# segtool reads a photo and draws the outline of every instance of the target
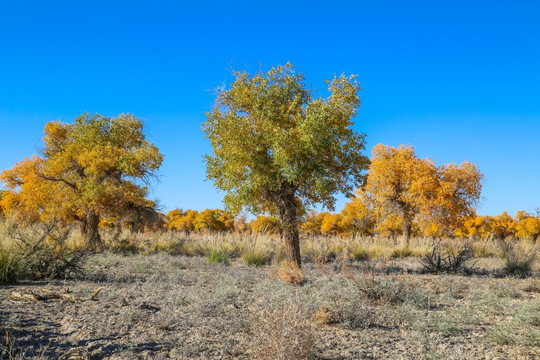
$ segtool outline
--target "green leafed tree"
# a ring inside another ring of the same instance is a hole
[[[213,154],[206,155],[207,178],[212,180],[217,188],[226,192],[225,203],[230,212],[236,213],[244,209],[256,214],[264,212],[277,213],[282,224],[282,236],[285,242],[288,261],[301,265],[298,229],[298,205],[307,208],[319,203],[332,210],[335,205],[335,193],[342,192],[350,195],[352,190],[363,182],[363,171],[367,168],[369,161],[362,153],[365,146],[365,135],[355,132],[352,128],[354,118],[360,105],[358,93],[361,89],[354,76],[336,76],[326,83],[329,93],[326,98],[317,95],[305,85],[303,74],[297,73],[291,63],[270,69],[267,73],[249,74],[243,71],[234,72],[235,78],[230,87],[218,91],[213,109],[208,114],[203,129],[213,148]]]
[[[13,213],[21,218],[45,221],[52,217],[67,222],[78,221],[81,225],[81,231],[89,247],[101,247],[101,240],[98,227],[101,219],[106,218],[123,216],[134,209],[148,207],[149,202],[146,198],[148,181],[160,167],[163,157],[158,148],[147,140],[143,131],[143,124],[141,120],[130,115],[123,115],[113,118],[100,115],[83,114],[75,119],[74,123],[64,123],[57,121],[47,123],[44,130],[43,147],[41,155],[24,160],[2,173],[0,178],[8,190],[2,200],[2,204],[6,212]]]

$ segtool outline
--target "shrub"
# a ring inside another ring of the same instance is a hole
[[[17,241],[17,252],[9,253],[7,257],[17,259],[18,275],[19,279],[25,278],[36,279],[62,279],[83,275],[82,264],[86,258],[87,252],[79,249],[72,250],[67,247],[67,240],[71,232],[71,227],[61,227],[55,222],[49,222],[27,226],[13,225],[11,231],[10,236]],[[6,265],[8,260],[4,260]]]
[[[6,251],[0,251],[0,284],[12,284],[17,282],[21,274],[21,260],[19,256],[10,253]]]
[[[365,261],[369,260],[371,256],[369,251],[367,249],[361,248],[357,248],[353,250],[352,251],[352,257],[357,261]]]
[[[187,248],[184,241],[180,240],[175,241],[171,241],[163,243],[158,242],[154,244],[154,252],[157,253],[164,252],[174,256],[179,255],[191,255],[190,251]]]
[[[405,303],[409,303],[421,308],[429,307],[429,294],[410,283],[407,275],[403,275],[397,278],[386,275],[377,276],[366,272],[362,276],[358,277],[350,273],[345,274],[346,278],[353,281],[356,285],[359,291],[365,295],[367,299],[375,303],[382,304],[398,305]]]
[[[402,247],[394,249],[390,255],[391,258],[404,258],[408,257],[413,256],[414,253],[413,252],[410,248],[406,247]]]
[[[485,244],[477,244],[475,245],[475,249],[474,256],[478,258],[487,258],[492,256],[493,254],[491,250],[488,245],[484,243]]]
[[[227,265],[229,264],[229,254],[227,251],[215,249],[211,249],[206,255],[207,258],[210,263],[221,263]]]
[[[315,342],[315,337],[313,324],[309,320],[303,313],[301,308],[296,304],[286,303],[279,306],[268,306],[260,305],[252,310],[251,321],[252,344],[253,348],[252,354],[252,358],[263,360],[274,360],[278,359],[285,360],[307,359],[312,355]]]
[[[335,281],[331,281],[324,286],[320,299],[319,308],[314,312],[313,317],[319,324],[338,324],[345,328],[354,329],[356,328],[367,327],[373,324],[375,317],[373,311],[367,306],[365,298],[361,296],[357,287],[342,277],[337,277]]]
[[[294,263],[292,263],[285,261],[280,264],[277,270],[277,277],[286,283],[293,285],[297,285],[301,284],[304,280],[304,275],[301,269]]]
[[[512,243],[505,241],[500,241],[499,244],[499,249],[498,254],[499,258],[503,259],[508,258],[513,251],[514,251],[514,247]]]
[[[131,254],[137,254],[143,250],[136,242],[134,239],[126,238],[113,243],[107,249],[116,254],[128,255]]]
[[[84,271],[82,265],[87,257],[87,253],[81,250],[53,249],[45,247],[37,250],[33,253],[26,255],[23,260],[27,272],[26,276],[37,279],[63,279],[83,276]]]
[[[475,250],[470,242],[469,242],[453,247],[447,245],[443,247],[440,242],[433,247],[431,251],[424,256],[420,263],[427,272],[434,273],[456,273],[462,271],[469,262],[475,258]]]
[[[267,264],[271,261],[271,256],[261,251],[252,250],[249,250],[242,252],[242,261],[247,265],[263,266]]]
[[[537,253],[528,254],[519,254],[514,250],[506,257],[504,270],[507,274],[519,276],[524,276],[531,273],[533,264]]]

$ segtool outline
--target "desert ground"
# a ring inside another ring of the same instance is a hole
[[[371,257],[361,260],[343,258],[306,260],[301,274],[285,271],[275,262],[260,266],[247,265],[240,257],[231,256],[219,262],[202,255],[140,254],[105,251],[88,257],[82,266],[82,272],[70,278],[45,281],[28,281],[0,287],[0,342],[2,359],[297,359],[538,359],[540,355],[540,282],[538,262],[534,264],[532,272],[521,276],[511,276],[504,271],[505,261],[497,256],[481,257],[457,273],[429,274],[421,264],[422,257]],[[63,298],[33,301],[20,295],[68,294]],[[88,299],[101,287],[100,291],[92,300]]]

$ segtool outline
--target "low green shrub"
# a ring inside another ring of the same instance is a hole
[[[211,249],[206,255],[207,258],[210,263],[220,263],[228,265],[229,263],[229,254],[227,251],[215,249]]]

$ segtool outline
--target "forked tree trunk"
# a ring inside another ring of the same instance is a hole
[[[86,215],[82,222],[81,230],[87,249],[98,249],[102,247],[102,243],[101,238],[99,232],[99,224],[100,218],[98,214],[91,210],[89,210]]]
[[[282,237],[285,243],[287,262],[294,264],[301,268],[301,261],[299,240],[299,236],[297,212],[297,207],[294,194],[294,191],[281,191],[281,192],[273,195],[274,202],[279,212],[282,227],[281,231]]]

